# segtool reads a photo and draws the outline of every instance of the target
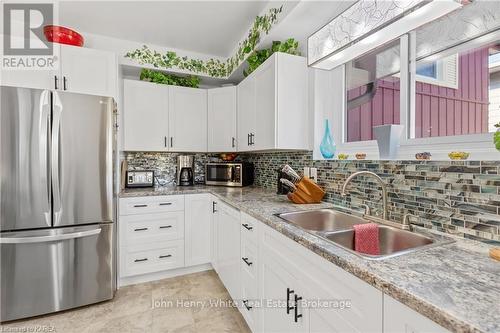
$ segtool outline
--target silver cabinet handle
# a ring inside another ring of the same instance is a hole
[[[142,228],[137,228],[133,230],[135,231],[145,231],[149,229],[146,227]]]
[[[235,148],[235,137],[232,137],[232,148]]]
[[[143,262],[149,260],[147,258],[144,258],[140,259],[135,259],[134,262]]]
[[[171,257],[173,256],[169,254],[167,255],[160,255],[159,258],[161,259]]]
[[[56,89],[58,89],[58,79],[57,75],[54,75],[54,89],[58,90]]]
[[[160,226],[159,229],[165,229],[173,227],[170,225],[164,225],[166,226]]]
[[[169,146],[167,144],[167,138],[168,137],[164,136],[164,147],[165,147]]]
[[[59,165],[60,135],[60,127],[63,108],[59,97],[57,92],[53,92],[53,110],[52,114],[53,120],[52,126],[51,161],[52,170],[51,174],[52,178],[53,207],[54,211],[54,225],[59,225],[62,213],[62,211],[60,181],[59,172],[60,174]]]
[[[63,76],[63,90],[67,91],[65,90],[67,90],[67,80],[66,76]]]
[[[173,137],[170,137],[170,146],[172,149],[173,145]]]
[[[71,233],[45,236],[9,237],[0,237],[0,244],[17,244],[36,243],[49,242],[60,241],[85,237],[96,235],[100,234],[102,228],[99,228],[90,230]]]
[[[165,202],[163,203],[159,203],[160,206],[168,206],[173,204],[170,202]]]
[[[146,204],[137,204],[132,207],[138,208],[141,208],[149,206]]]

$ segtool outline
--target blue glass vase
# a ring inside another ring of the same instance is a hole
[[[336,150],[336,146],[330,131],[329,120],[325,118],[325,129],[323,138],[320,145],[320,151],[322,155],[325,159],[330,159],[334,157],[335,155]]]

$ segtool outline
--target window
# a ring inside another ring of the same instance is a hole
[[[500,111],[498,101],[495,106],[495,100],[500,99],[500,67],[496,70],[490,66],[491,59],[496,59],[500,43],[495,41],[492,45],[481,47],[463,48],[463,50],[450,56],[440,56],[433,55],[431,59],[440,58],[429,63],[425,58],[417,62],[416,71],[414,118],[414,138],[439,137],[487,133],[493,130],[495,124],[500,120],[498,115]],[[438,72],[436,79],[421,75],[431,73],[432,64]],[[456,81],[456,85],[450,86],[446,82]],[[442,69],[443,66],[448,68]]]
[[[416,68],[416,72],[420,77],[424,77],[428,78],[437,79],[437,62],[433,62],[429,64],[422,64]]]
[[[449,88],[458,89],[459,76],[458,67],[458,59],[457,55],[452,55],[439,60],[428,62],[423,61],[417,64],[416,71],[416,81],[427,83]]]
[[[400,41],[396,40],[350,62],[346,66],[347,101],[346,106],[346,142],[374,140],[373,127],[382,125],[399,124],[400,120]]]

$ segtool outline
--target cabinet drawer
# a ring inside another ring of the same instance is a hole
[[[248,277],[242,277],[242,303],[240,306],[240,311],[242,314],[251,330],[255,332],[259,331],[258,326],[259,321],[258,319],[259,313],[259,309],[263,306],[262,301],[259,296],[258,291],[257,280],[252,279]]]
[[[242,212],[241,217],[241,234],[242,240],[248,240],[256,244],[258,244],[259,241],[258,236],[259,226],[261,222],[258,221],[252,217]]]
[[[241,242],[241,267],[242,275],[246,275],[252,279],[256,280],[258,275],[257,273],[259,265],[258,260],[258,250],[257,246],[253,243],[247,240],[242,239]]]
[[[184,211],[184,195],[174,195],[172,196],[157,196],[126,198],[120,199],[120,215],[131,215],[138,214],[157,213],[177,211]]]
[[[180,239],[184,239],[184,212],[182,211],[173,212],[122,216],[120,219],[120,230],[123,235],[122,242],[127,245],[134,244],[138,244],[146,242],[154,242]]]
[[[122,263],[122,276],[129,276],[155,272],[182,267],[184,266],[184,240],[173,240],[175,241],[153,243],[143,246],[131,246],[121,249]]]

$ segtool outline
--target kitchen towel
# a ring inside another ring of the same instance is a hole
[[[355,251],[366,254],[373,255],[380,255],[379,242],[379,234],[378,225],[374,223],[367,223],[363,224],[354,225],[354,239]]]

